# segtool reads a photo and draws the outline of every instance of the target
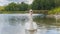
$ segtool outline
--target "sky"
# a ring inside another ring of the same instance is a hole
[[[34,1],[32,0],[0,0],[0,6],[7,5],[8,3],[15,2],[24,2],[30,4]]]

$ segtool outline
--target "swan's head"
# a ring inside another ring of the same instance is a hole
[[[33,12],[31,8],[29,11],[29,13],[32,15]]]

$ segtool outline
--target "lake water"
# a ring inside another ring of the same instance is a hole
[[[28,14],[0,14],[0,34],[27,34],[27,32],[25,32],[25,28],[24,28],[24,25],[25,23],[28,22],[29,19],[28,19]],[[44,25],[45,23],[42,22],[47,22],[50,23],[50,21],[51,21],[51,23],[55,22],[54,20],[52,21],[50,20],[48,21],[47,19],[46,21],[43,20],[42,19],[40,19],[40,22],[38,22],[39,21],[38,17],[36,19],[34,19],[35,17],[40,15],[42,18],[43,16],[41,16],[42,14],[33,14],[33,18],[38,25],[38,29],[37,29],[37,32],[35,34],[60,34],[60,28],[57,28],[56,26],[52,26],[52,25],[51,26],[46,26]],[[36,20],[37,20],[37,21]],[[38,22],[38,23],[37,22]],[[47,24],[47,23],[46,23]]]

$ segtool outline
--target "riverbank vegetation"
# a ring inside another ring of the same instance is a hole
[[[56,7],[58,8],[55,8],[49,11],[48,13],[51,14],[55,14],[60,15],[60,7]]]
[[[51,10],[55,8],[60,6],[60,0],[34,0],[32,3],[32,4],[29,5],[29,4],[23,2],[20,3],[18,2],[18,3],[12,2],[7,5],[4,6],[0,6],[0,12],[3,13],[5,12],[6,13],[6,12],[9,13],[10,12],[10,13],[13,13],[15,10],[17,13],[19,13],[18,11],[24,11],[25,12],[25,11],[28,11],[29,9],[33,9],[33,10]],[[48,12],[53,13],[49,11]],[[11,11],[13,11],[11,12]],[[38,11],[39,12],[39,11]],[[54,12],[54,11],[53,11]],[[57,12],[57,11],[56,11]],[[46,13],[46,12],[45,13]]]

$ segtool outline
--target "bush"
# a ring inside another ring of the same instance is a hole
[[[49,11],[48,14],[59,14],[60,12],[60,7],[56,7],[58,8],[55,8]]]

